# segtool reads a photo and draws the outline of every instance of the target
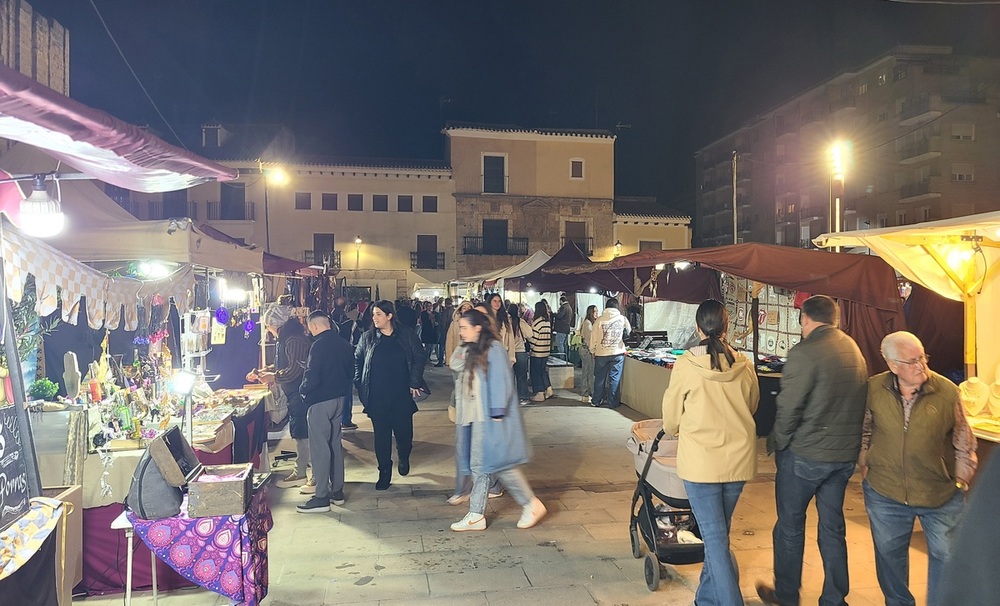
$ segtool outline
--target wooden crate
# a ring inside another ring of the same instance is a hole
[[[251,463],[209,466],[202,467],[201,473],[188,484],[188,516],[192,518],[237,515],[243,515],[246,511],[252,495],[253,475]],[[204,481],[205,476],[218,475],[240,474],[240,478],[222,481]]]

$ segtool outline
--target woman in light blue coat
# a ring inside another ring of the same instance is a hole
[[[462,520],[451,525],[453,531],[480,531],[486,528],[485,510],[491,474],[498,478],[522,509],[517,528],[531,528],[546,514],[546,508],[535,495],[519,467],[530,459],[530,450],[525,433],[513,375],[507,351],[498,340],[490,319],[480,311],[474,309],[462,314],[458,321],[462,346],[456,349],[450,361],[450,366],[456,373],[456,424],[471,427],[469,463],[473,478],[469,512]]]

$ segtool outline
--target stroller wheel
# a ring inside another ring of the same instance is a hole
[[[631,546],[632,552],[632,556],[637,559],[642,558],[642,550],[641,546],[638,532],[637,528],[633,526],[630,531]]]
[[[644,575],[647,587],[650,591],[656,591],[659,585],[660,579],[660,565],[655,554],[651,553],[647,553],[644,560]]]

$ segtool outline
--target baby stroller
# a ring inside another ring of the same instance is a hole
[[[633,455],[638,481],[631,503],[630,532],[632,555],[637,559],[643,557],[640,535],[649,550],[644,559],[644,576],[649,591],[655,591],[664,572],[662,563],[677,564],[698,563],[704,561],[704,545],[700,542],[701,536],[687,497],[683,482],[676,474],[677,439],[672,437],[664,439],[661,420],[652,419],[634,423],[626,446]],[[660,506],[654,505],[653,496],[662,502]]]

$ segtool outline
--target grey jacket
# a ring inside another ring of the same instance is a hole
[[[853,339],[839,329],[829,325],[820,325],[809,336],[791,349],[783,371],[774,427],[768,439],[768,452],[790,448],[798,456],[818,462],[856,462],[861,447],[862,427],[866,407],[868,374],[865,360]]]

